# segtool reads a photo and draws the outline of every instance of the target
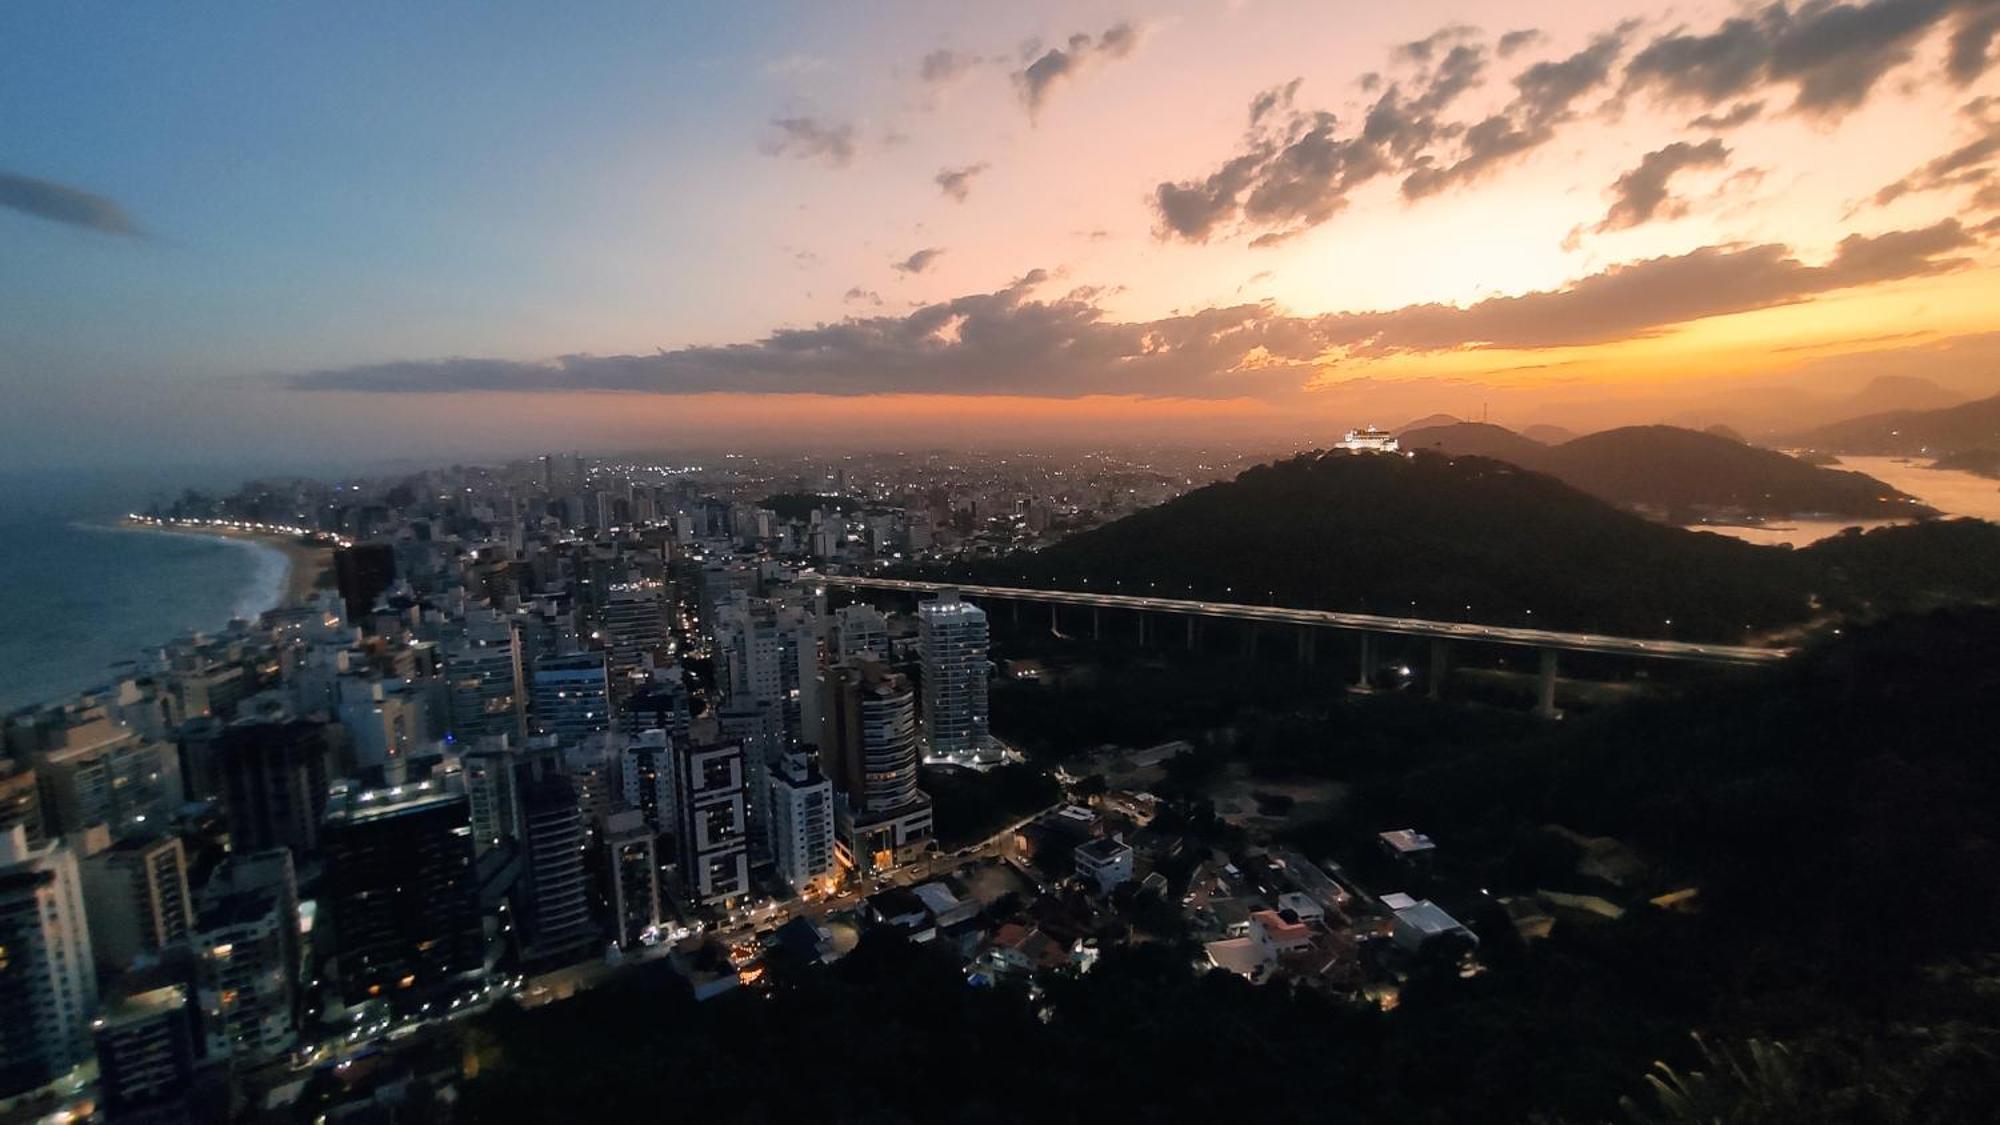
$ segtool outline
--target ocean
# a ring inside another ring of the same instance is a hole
[[[54,700],[115,680],[119,665],[135,660],[147,649],[191,632],[219,630],[234,617],[251,617],[279,603],[287,584],[288,561],[283,551],[255,542],[117,527],[116,517],[145,503],[159,476],[57,476],[0,476],[0,712]]]

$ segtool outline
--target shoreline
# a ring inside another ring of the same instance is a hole
[[[290,529],[193,521],[180,521],[128,515],[116,524],[121,529],[206,537],[274,551],[282,561],[285,573],[275,584],[273,604],[260,606],[246,617],[252,618],[271,609],[302,605],[311,600],[332,568],[332,552],[338,540],[305,542],[309,533]]]

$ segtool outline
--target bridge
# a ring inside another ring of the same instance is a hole
[[[1185,617],[1190,648],[1197,642],[1196,621],[1206,619],[1299,627],[1300,658],[1312,659],[1314,632],[1328,630],[1357,634],[1361,642],[1361,665],[1357,685],[1366,687],[1375,674],[1372,637],[1380,635],[1426,638],[1432,643],[1428,690],[1438,698],[1449,669],[1449,645],[1454,641],[1530,649],[1540,654],[1537,713],[1553,716],[1558,652],[1601,654],[1649,660],[1736,666],[1773,664],[1790,656],[1792,649],[1633,638],[1612,635],[1345,612],[1109,593],[918,581],[848,575],[818,575],[812,579],[828,587],[925,595],[953,589],[968,597],[1050,606],[1052,616],[1066,605],[1091,609],[1093,636],[1102,636],[1101,610],[1124,610],[1139,614],[1141,644],[1146,636],[1146,613]]]

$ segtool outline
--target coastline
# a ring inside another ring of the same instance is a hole
[[[304,534],[272,528],[127,516],[115,525],[123,529],[205,537],[230,542],[268,554],[281,572],[260,582],[239,606],[241,616],[252,619],[271,609],[308,603],[331,571],[334,542],[307,541]]]

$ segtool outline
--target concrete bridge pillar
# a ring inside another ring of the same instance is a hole
[[[1364,632],[1359,634],[1360,645],[1358,666],[1355,687],[1360,690],[1370,690],[1375,671],[1373,639],[1371,634]]]
[[[1257,625],[1253,622],[1246,622],[1241,637],[1241,652],[1243,657],[1247,659],[1252,658],[1256,655],[1258,638]]]
[[[1427,672],[1427,694],[1429,699],[1435,701],[1443,699],[1445,685],[1450,672],[1449,642],[1443,638],[1433,638],[1430,645],[1430,656]]]
[[[1539,649],[1539,668],[1537,684],[1537,701],[1534,714],[1544,718],[1556,718],[1560,713],[1556,706],[1558,655],[1554,648]]]
[[[1136,615],[1138,630],[1138,644],[1142,649],[1147,643],[1147,617],[1144,611],[1138,611]]]
[[[1186,646],[1189,652],[1197,651],[1199,642],[1199,626],[1198,619],[1193,616],[1189,616],[1186,621]]]
[[[1093,606],[1091,615],[1092,640],[1102,640],[1102,608]]]
[[[1300,626],[1297,638],[1298,659],[1301,664],[1310,666],[1316,662],[1316,653],[1315,634],[1310,626]]]
[[[1056,635],[1060,635],[1059,619],[1059,607],[1058,603],[1051,602],[1049,607],[1050,611],[1050,632]]]

